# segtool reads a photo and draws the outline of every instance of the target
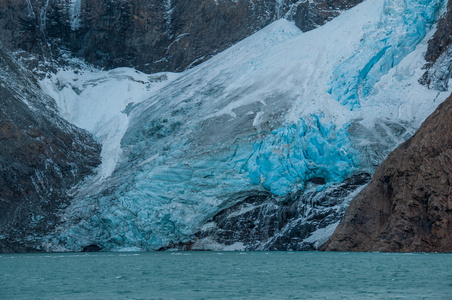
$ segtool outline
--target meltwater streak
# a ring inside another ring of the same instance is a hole
[[[0,299],[7,299],[273,299],[392,299],[396,298],[419,299],[449,299],[452,294],[452,254],[410,254],[362,253],[286,252],[147,252],[149,253],[43,254],[16,254],[0,256]]]

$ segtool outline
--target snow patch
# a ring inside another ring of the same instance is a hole
[[[339,224],[339,222],[338,222],[331,224],[324,228],[319,229],[313,232],[310,237],[304,240],[304,242],[313,243],[314,243],[314,247],[315,249],[319,249],[329,238],[332,235]]]
[[[128,113],[139,103],[153,95],[179,76],[173,73],[161,73],[150,75],[145,74],[130,68],[120,68],[109,71],[103,71],[88,67],[84,70],[61,69],[55,74],[42,80],[40,84],[44,92],[54,98],[58,106],[59,111],[63,118],[79,127],[87,130],[92,133],[99,142],[103,145],[101,154],[102,158],[98,179],[104,179],[111,175],[120,159],[122,152],[120,142],[128,126]],[[152,157],[148,160],[156,159]]]
[[[245,245],[241,242],[237,242],[230,245],[224,247],[223,250],[224,251],[245,251],[246,249]]]

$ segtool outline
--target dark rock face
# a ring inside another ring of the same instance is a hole
[[[90,0],[73,1],[63,0],[0,0],[0,39],[11,50],[21,50],[36,53],[43,57],[59,58],[61,49],[101,67],[110,68],[123,66],[134,67],[144,72],[181,71],[202,62],[281,17],[294,18],[298,26],[305,32],[323,24],[339,14],[339,10],[351,8],[363,0],[322,0],[301,2],[294,0],[200,0],[128,0],[124,1]]]
[[[82,0],[79,6],[65,0],[52,0],[48,1],[38,0],[1,0],[0,5],[0,38],[13,49],[20,49],[48,54],[50,50],[44,40],[50,42],[50,48],[64,49],[97,65],[108,68],[123,66],[130,66],[146,72],[171,71],[179,71],[205,60],[274,21],[286,12],[288,5],[274,0],[255,1],[213,0],[175,0],[171,1],[153,0],[148,1],[138,0],[118,1],[100,0]]]
[[[57,213],[70,199],[68,191],[93,171],[94,167],[100,163],[100,147],[89,134],[66,122],[58,116],[52,100],[42,94],[32,74],[16,63],[11,56],[0,45],[0,207],[0,252],[40,251],[39,239],[48,234],[57,220]]]
[[[240,40],[260,29],[276,19],[275,2],[270,0],[260,1],[258,5],[250,1],[223,1],[187,0],[165,1],[158,0],[150,1],[103,1],[89,0],[84,2],[83,13],[84,17],[78,30],[72,33],[70,49],[75,53],[91,62],[108,68],[123,65],[132,65],[143,71],[149,72],[166,71],[181,71],[191,65],[202,62],[214,54],[225,49]]]
[[[314,250],[320,246],[315,240],[306,240],[314,232],[337,222],[342,218],[349,201],[354,192],[370,180],[370,174],[360,174],[349,178],[340,184],[328,188],[323,191],[305,193],[301,192],[279,199],[267,193],[257,193],[244,198],[241,202],[220,212],[211,219],[201,231],[196,234],[194,241],[175,247],[184,250],[220,250],[223,248],[215,249],[215,245],[229,246],[241,242],[246,250],[296,250]]]
[[[303,31],[309,31],[323,25],[327,22],[331,20],[335,17],[339,15],[341,11],[351,8],[362,2],[364,0],[320,0],[316,1],[305,1],[301,3],[297,6],[296,11],[294,18],[295,24]]]
[[[27,1],[4,0],[0,0],[0,40],[4,45],[6,47],[13,49],[21,49],[25,51],[30,51],[36,47],[38,42],[42,40],[40,16],[37,10],[36,11],[34,6],[29,5]]]
[[[423,124],[416,134],[390,154],[386,160],[378,167],[370,183],[351,203],[342,221],[325,247],[328,251],[355,251],[424,252],[452,252],[452,94]]]
[[[438,28],[434,35],[428,44],[428,48],[425,57],[428,62],[425,67],[427,70],[423,75],[419,82],[432,88],[444,91],[448,90],[448,82],[451,77],[452,79],[452,0],[449,0],[447,6],[447,11],[438,23]]]

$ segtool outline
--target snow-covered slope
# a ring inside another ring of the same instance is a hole
[[[82,66],[82,72],[78,69],[68,69],[60,70],[56,77],[44,79],[41,83],[47,93],[58,101],[59,111],[62,116],[72,123],[91,132],[103,145],[102,155],[103,161],[99,171],[97,180],[101,180],[111,175],[122,152],[120,142],[128,126],[128,115],[134,106],[153,95],[160,89],[168,84],[180,75],[173,73],[160,73],[148,75],[129,68],[120,68],[109,71],[101,71],[89,67],[81,62],[77,62]]]
[[[447,95],[419,85],[428,36],[443,4],[442,0],[367,0],[324,26],[304,34],[291,22],[280,20],[193,69],[177,74],[146,75],[129,69],[83,72],[62,71],[41,83],[43,87],[55,98],[63,115],[75,124],[91,131],[104,144],[101,176],[81,187],[76,202],[64,212],[60,231],[49,239],[48,249],[81,249],[84,245],[95,244],[109,250],[145,249],[151,250],[190,240],[199,229],[216,214],[255,193],[268,192],[274,195],[273,201],[281,201],[296,192],[321,192],[355,174],[373,171],[375,167],[392,149],[411,135]],[[311,244],[322,240],[334,230],[333,224],[320,223],[310,230],[315,233],[308,239]],[[342,211],[347,202],[337,204],[335,209]]]

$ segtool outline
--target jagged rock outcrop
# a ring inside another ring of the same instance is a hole
[[[337,16],[343,11],[353,7],[362,2],[364,0],[318,0],[316,1],[303,1],[296,6],[294,18],[295,23],[300,29],[304,31],[308,31],[316,28],[323,25]]]
[[[58,116],[52,99],[42,93],[33,75],[15,62],[11,55],[0,46],[0,206],[0,252],[40,251],[39,240],[51,231],[57,219],[58,210],[65,206],[70,200],[69,190],[91,173],[100,162],[100,147],[93,139],[90,134],[73,126]]]
[[[452,79],[452,0],[449,0],[447,4],[447,11],[438,23],[438,28],[432,38],[429,42],[427,51],[425,57],[428,63],[425,67],[427,70],[423,75],[419,82],[433,88],[442,91],[446,91],[448,88],[448,82],[451,77]]]
[[[246,196],[243,200],[231,207],[222,210],[203,226],[192,241],[184,244],[167,247],[183,250],[245,250],[249,251],[258,250],[298,251],[305,250],[313,250],[322,245],[317,241],[323,239],[318,236],[310,239],[314,232],[327,236],[323,242],[327,239],[330,225],[339,222],[346,210],[348,203],[361,187],[370,180],[370,174],[363,173],[346,179],[342,183],[329,187],[322,191],[313,191],[306,193],[300,191],[292,195],[288,195],[282,199],[268,193],[257,193]],[[323,178],[314,179],[312,184],[324,184]]]
[[[452,94],[423,124],[413,137],[398,147],[377,169],[370,183],[351,203],[343,219],[330,239],[325,246],[326,251],[354,251],[423,252],[452,252],[452,246]]]
[[[0,0],[0,40],[12,50],[24,50],[23,55],[27,58],[27,52],[32,52],[40,56],[58,58],[62,49],[93,64],[107,68],[126,66],[135,68],[144,72],[181,71],[202,62],[281,17],[293,18],[302,30],[307,31],[323,24],[339,14],[341,10],[351,8],[363,0],[329,0],[307,1],[285,0],[170,0],[152,0],[148,1],[138,0],[117,1],[105,0],[82,0],[78,1],[58,0]],[[31,67],[36,66],[37,61],[33,59]]]

